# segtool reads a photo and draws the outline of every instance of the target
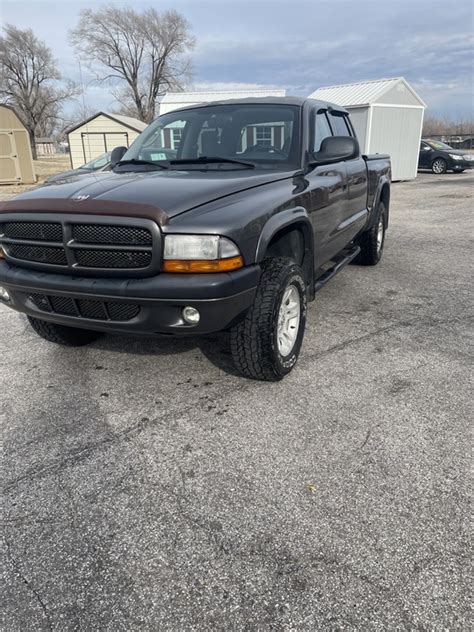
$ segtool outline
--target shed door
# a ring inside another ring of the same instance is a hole
[[[84,164],[96,158],[102,154],[113,149],[118,146],[129,146],[129,136],[128,132],[83,132],[81,135],[81,139]]]
[[[0,130],[0,182],[8,183],[21,182],[21,175],[16,146],[14,135],[12,131]]]

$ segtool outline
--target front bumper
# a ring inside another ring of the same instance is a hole
[[[451,168],[455,170],[463,170],[470,169],[474,168],[474,160],[464,160],[466,159],[459,160],[455,160],[451,159]]]
[[[254,301],[256,289],[260,275],[260,266],[254,265],[230,273],[208,274],[160,274],[156,276],[142,279],[82,278],[58,274],[45,273],[13,266],[3,260],[0,264],[0,285],[7,289],[12,301],[2,303],[16,310],[44,320],[68,326],[101,331],[112,331],[126,333],[191,335],[211,333],[225,329],[242,317]],[[98,302],[138,306],[137,314],[127,321],[117,321],[111,317],[99,319],[82,316],[80,308],[75,315],[47,312],[39,308],[31,299],[32,295],[72,299],[75,305],[89,305]],[[189,325],[182,319],[182,308],[188,305],[199,310],[201,317],[197,325]]]

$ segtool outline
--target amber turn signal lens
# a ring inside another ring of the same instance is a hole
[[[244,264],[242,256],[237,256],[229,258],[217,260],[165,260],[163,264],[163,269],[165,272],[180,273],[207,273],[226,272],[242,268]]]
[[[0,259],[5,259],[5,254],[1,246],[0,247]]]

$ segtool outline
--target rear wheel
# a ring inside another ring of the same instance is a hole
[[[384,203],[380,201],[377,208],[377,214],[374,222],[372,226],[358,238],[357,242],[361,249],[361,251],[354,260],[354,264],[365,265],[376,265],[380,260],[382,256],[385,239],[386,223],[386,208]]]
[[[442,158],[438,158],[433,161],[433,162],[431,166],[432,172],[438,175],[446,173],[447,169],[447,161]]]
[[[44,321],[28,315],[27,317],[31,326],[38,335],[49,342],[51,342],[65,346],[84,346],[94,341],[100,337],[103,333],[94,331],[65,326]]]
[[[305,329],[307,300],[304,276],[301,267],[288,258],[272,258],[263,263],[261,276],[254,303],[247,313],[245,318],[231,329],[231,348],[234,362],[240,373],[247,377],[267,381],[278,381],[290,372],[296,363],[299,356]]]

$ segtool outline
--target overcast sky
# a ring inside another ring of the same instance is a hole
[[[262,86],[287,88],[288,94],[309,95],[316,87],[384,77],[404,76],[416,89],[434,113],[456,116],[471,116],[473,107],[473,0],[306,0],[172,0],[156,0],[152,2],[131,1],[127,4],[137,9],[153,6],[158,9],[174,8],[181,12],[192,25],[197,44],[194,54],[194,90],[256,88]],[[21,28],[29,27],[52,48],[64,76],[79,82],[79,65],[74,51],[68,44],[68,30],[76,24],[81,9],[98,7],[111,2],[99,0],[80,1],[76,0],[0,0],[1,22],[10,22]],[[115,106],[108,85],[90,83],[92,74],[83,66],[84,81],[87,85],[85,97],[87,106],[105,110]]]

